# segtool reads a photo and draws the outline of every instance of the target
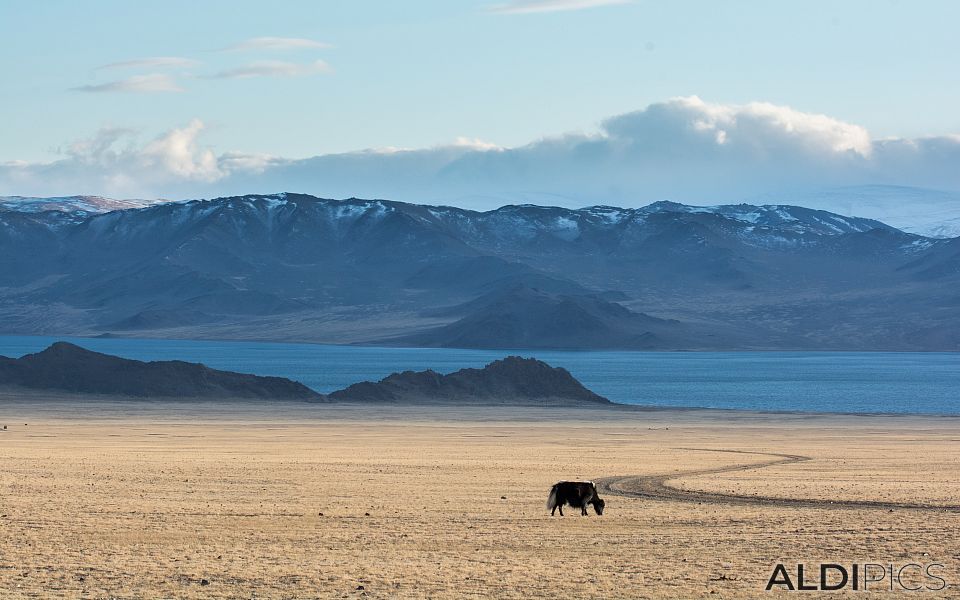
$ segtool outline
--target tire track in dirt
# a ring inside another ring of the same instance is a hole
[[[810,461],[815,459],[808,456],[750,451],[701,448],[673,448],[679,450],[698,452],[712,452],[771,457],[773,459],[760,462],[654,475],[631,475],[606,477],[593,480],[598,490],[611,495],[662,501],[807,508],[830,509],[875,509],[892,510],[897,509],[948,512],[960,512],[960,505],[932,505],[916,503],[857,500],[834,500],[787,498],[752,495],[748,496],[715,492],[685,490],[669,485],[669,481],[689,477],[737,472]]]

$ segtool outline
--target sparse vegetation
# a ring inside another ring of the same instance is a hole
[[[4,413],[30,417],[30,428],[17,428],[0,438],[4,516],[0,522],[0,590],[5,600],[46,596],[234,598],[255,590],[258,598],[344,597],[362,592],[368,597],[543,597],[630,597],[769,597],[762,589],[772,563],[815,556],[950,559],[958,530],[954,513],[889,514],[884,510],[839,510],[648,501],[607,495],[604,515],[551,520],[543,505],[551,484],[559,479],[590,479],[605,475],[677,472],[676,486],[749,494],[922,501],[957,504],[960,450],[954,442],[960,425],[955,419],[902,417],[893,431],[887,417],[787,417],[664,411],[641,413],[563,409],[474,409],[331,406],[320,415],[309,406],[257,407],[250,405],[188,407],[94,404],[81,408],[52,401],[31,406],[5,403]],[[764,460],[744,455],[683,450],[707,447],[806,454],[812,461],[684,480],[685,471]],[[918,518],[935,535],[917,535]]]

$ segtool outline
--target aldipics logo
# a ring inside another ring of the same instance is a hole
[[[774,568],[765,589],[769,591],[776,589],[791,591],[836,591],[840,590],[867,591],[939,591],[947,588],[947,582],[944,576],[946,567],[940,563],[908,563],[904,564],[856,563],[851,564],[825,563],[809,567],[803,563],[797,564],[792,570],[779,562]]]

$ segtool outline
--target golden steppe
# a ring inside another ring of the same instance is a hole
[[[921,593],[924,598],[957,597],[960,579],[960,419],[929,417],[794,415],[717,411],[400,407],[105,402],[10,396],[0,399],[0,526],[0,598],[582,598],[691,598],[794,597],[796,593],[763,590],[775,563],[943,563],[947,590]],[[604,515],[550,517],[544,506],[550,485],[560,479],[596,479],[626,475],[671,476],[663,481],[678,497],[653,498],[604,494],[608,506]],[[722,470],[772,461],[768,454],[798,455],[806,459],[752,469]],[[850,596],[897,597],[882,586],[872,593],[848,592]],[[812,500],[804,506],[779,500]]]

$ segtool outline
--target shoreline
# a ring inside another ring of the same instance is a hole
[[[120,335],[113,332],[105,332],[97,334],[67,334],[57,335],[26,333],[0,333],[0,337],[39,338],[58,340],[115,340],[119,341],[247,343],[342,348],[429,351],[499,352],[507,356],[513,353],[523,353],[531,355],[538,353],[559,353],[582,354],[617,352],[643,354],[765,354],[789,353],[802,354],[837,354],[852,353],[922,355],[929,354],[960,355],[960,350],[887,349],[797,348],[702,348],[680,349],[585,348],[493,348],[390,345],[382,341],[341,343],[292,339],[287,340],[253,337],[209,337],[199,336],[181,337],[173,336],[148,337]]]
[[[78,421],[122,418],[178,421],[185,418],[226,417],[232,416],[239,421],[264,420],[269,422],[334,421],[362,420],[381,421],[413,420],[425,422],[468,421],[509,423],[574,421],[589,422],[623,421],[631,422],[675,420],[679,423],[721,424],[751,422],[799,424],[815,421],[822,423],[847,423],[859,421],[888,422],[892,419],[903,421],[960,424],[960,414],[908,413],[868,413],[759,410],[617,404],[590,406],[484,404],[471,405],[436,403],[399,404],[388,403],[272,401],[232,399],[133,398],[43,392],[38,390],[20,391],[0,390],[0,419],[19,415]]]
[[[696,410],[767,412],[778,414],[926,415],[941,416],[960,415],[960,404],[954,391],[959,384],[960,353],[733,352],[587,352],[535,352],[534,356],[552,366],[564,368],[588,389],[632,410]],[[325,395],[363,381],[377,381],[395,372],[431,370],[449,374],[463,368],[480,368],[503,357],[504,351],[375,348],[332,345],[295,345],[281,343],[182,341],[139,339],[75,340],[94,351],[142,361],[177,360],[201,363],[215,369],[291,379]],[[31,352],[59,338],[0,336],[0,344],[11,357]]]

